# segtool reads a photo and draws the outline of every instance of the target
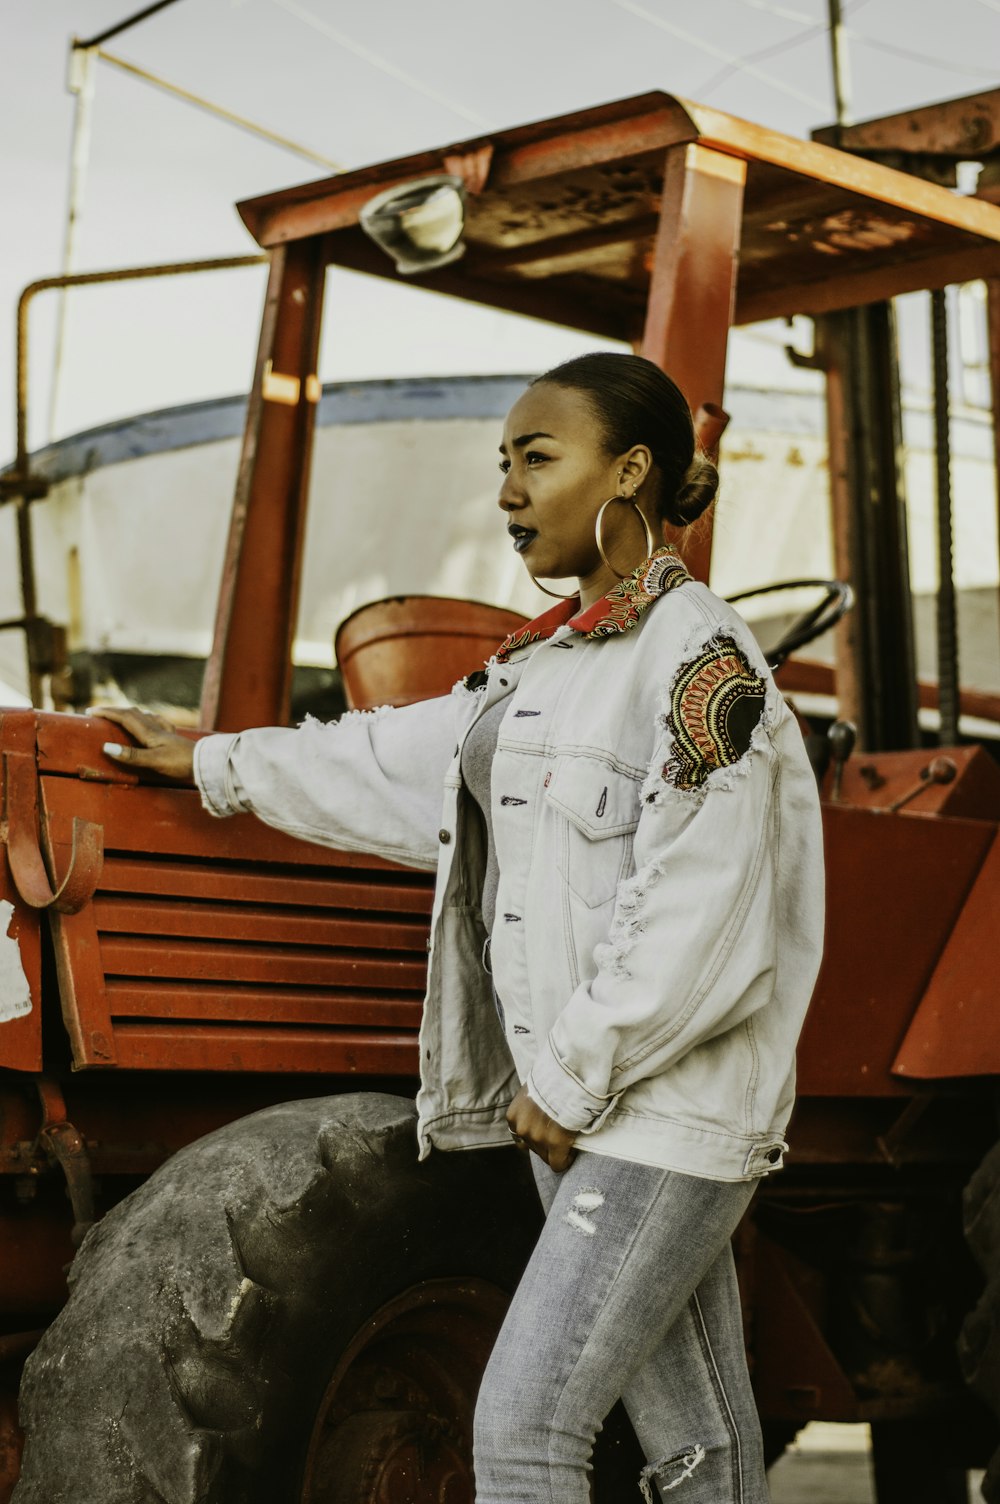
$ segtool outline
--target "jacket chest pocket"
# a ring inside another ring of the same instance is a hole
[[[556,813],[556,854],[559,871],[569,888],[587,907],[594,908],[613,900],[622,877],[628,874],[631,864],[633,835],[639,819],[639,781],[610,767],[595,757],[575,756],[559,759],[549,772],[544,798]]]

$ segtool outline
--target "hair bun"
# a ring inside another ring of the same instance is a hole
[[[685,527],[696,521],[714,500],[718,489],[719,477],[716,466],[701,453],[696,453],[682,478],[672,504],[666,509],[668,521],[679,527]]]

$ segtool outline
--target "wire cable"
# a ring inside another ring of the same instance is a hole
[[[805,25],[814,30],[818,23],[822,29],[826,30],[826,22],[817,23],[815,16],[797,11],[793,11],[781,6],[771,3],[771,0],[740,0],[743,4],[751,8],[788,20]]]
[[[344,171],[343,164],[232,111],[146,70],[118,55],[99,48],[95,53],[101,61],[154,87],[267,141],[271,144],[325,167],[336,173]]]
[[[827,27],[825,23],[811,25],[793,36],[758,50],[728,65],[714,74],[708,80],[693,91],[693,97],[700,101],[706,99],[708,94],[737,72],[745,68],[747,62],[754,62],[783,53],[813,38],[826,33]]]
[[[806,94],[783,80],[756,67],[749,61],[731,53],[680,27],[630,0],[607,0],[610,4],[660,29],[731,67],[735,71],[742,71],[760,80],[776,91],[785,94],[812,109],[822,110],[826,108],[825,103],[810,95]]]
[[[847,36],[858,45],[887,53],[911,61],[921,63],[955,73],[978,78],[996,80],[998,70],[977,68],[966,64],[951,63],[939,58],[898,46],[894,43],[882,41],[867,34],[858,32],[850,27],[844,27]]]
[[[755,9],[814,28],[818,24],[822,30],[828,30],[828,23],[824,21],[817,24],[815,15],[790,10],[785,7],[774,4],[772,0],[740,0],[743,4]],[[853,3],[845,4],[842,10],[845,16],[858,9],[869,0],[853,0]]]
[[[271,3],[327,38],[343,49],[352,53],[373,67],[432,101],[444,107],[474,125],[486,129],[492,129],[492,122],[426,85],[422,81],[346,35],[324,19],[294,0],[271,0]]]
[[[931,55],[905,48],[849,26],[843,26],[844,34],[851,42],[900,57],[906,60],[923,63],[960,74],[992,80],[996,80],[996,69],[977,68],[968,64],[949,63]],[[739,0],[745,6],[787,20],[809,26],[811,34],[828,29],[825,23],[816,25],[815,18],[799,11],[789,9],[770,0]],[[990,8],[1000,12],[1000,0],[978,0]],[[750,54],[752,58],[774,54],[766,52]],[[858,6],[849,7],[844,5],[845,16]],[[804,36],[797,40],[806,40]]]
[[[177,0],[156,0],[142,10],[109,27],[99,34],[85,41],[77,41],[73,43],[74,49],[85,50],[99,46],[128,29],[173,4]]]

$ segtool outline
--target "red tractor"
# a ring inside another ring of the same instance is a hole
[[[239,209],[271,269],[200,724],[205,731],[287,722],[325,274],[329,265],[395,278],[394,254],[411,254],[428,289],[624,341],[670,370],[699,413],[706,444],[719,434],[729,327],[797,313],[814,317],[826,392],[836,570],[858,601],[838,633],[835,668],[800,656],[831,616],[811,609],[772,647],[788,694],[835,694],[842,722],[810,731],[825,797],[830,909],[826,957],[803,1038],[790,1167],[759,1193],[737,1241],[754,1383],[773,1455],[810,1419],[871,1422],[879,1504],[965,1501],[965,1469],[984,1465],[998,1438],[987,1405],[1000,1405],[1000,1151],[994,1151],[1000,1050],[993,944],[1000,914],[1000,776],[995,747],[957,737],[958,713],[1000,723],[1000,698],[961,693],[945,653],[936,684],[917,683],[907,574],[892,297],[1000,275],[1000,206],[861,156],[887,153],[921,171],[1000,152],[1000,96],[992,94],[853,130],[840,146],[794,140],[658,92],[254,199]],[[428,876],[291,841],[246,818],[212,822],[192,791],[141,782],[100,755],[106,722],[36,709],[0,714],[3,802],[0,841],[0,1497],[21,1503],[366,1504],[470,1499],[469,1424],[478,1376],[538,1222],[520,1155],[415,1156],[412,1101],[430,896]],[[404,215],[377,245],[360,223],[376,198],[434,176],[465,212],[406,242]],[[31,578],[31,507],[45,504],[25,453],[3,484],[21,519],[25,622],[38,669],[42,636]],[[377,698],[402,700],[446,686],[484,652],[461,642],[414,685],[395,658]],[[617,1436],[598,1465],[598,1498],[635,1484],[627,1437]],[[1000,391],[1000,280],[991,281],[992,374]],[[693,573],[708,576],[711,536],[680,540]],[[920,733],[919,706],[939,709],[941,738]],[[1000,1471],[987,1475],[986,1498],[1000,1500]],[[353,698],[368,700],[358,653]]]

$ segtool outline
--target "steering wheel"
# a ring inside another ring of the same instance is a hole
[[[771,671],[776,671],[793,652],[820,636],[837,623],[854,604],[854,592],[848,583],[837,580],[815,579],[798,579],[758,587],[726,597],[731,604],[758,596],[792,589],[809,588],[821,589],[824,593],[819,604],[795,618],[779,641],[764,654]]]

